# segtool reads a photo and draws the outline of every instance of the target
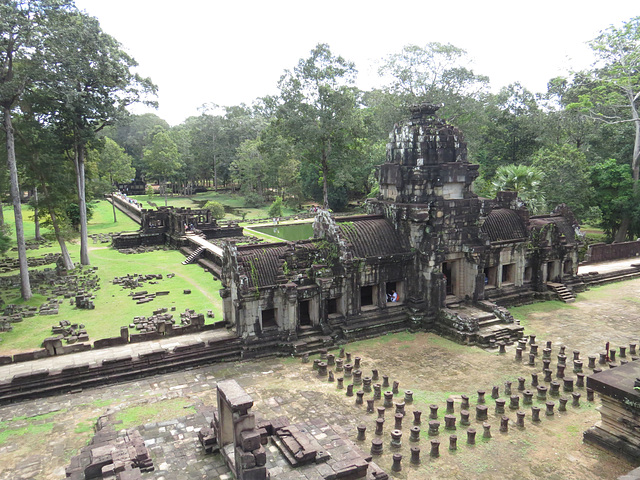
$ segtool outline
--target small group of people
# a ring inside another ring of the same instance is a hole
[[[312,205],[309,210],[309,213],[316,213],[321,209],[318,206]]]
[[[396,291],[394,290],[393,289],[391,293],[387,293],[387,302],[397,302],[398,300],[398,295]]]

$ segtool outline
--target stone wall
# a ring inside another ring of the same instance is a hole
[[[583,263],[585,264],[602,262],[614,260],[630,258],[640,256],[640,240],[635,241],[608,244],[602,243],[593,244],[589,246]]]

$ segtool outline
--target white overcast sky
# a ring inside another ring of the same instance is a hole
[[[354,0],[181,0],[76,0],[76,6],[99,19],[104,31],[114,36],[139,63],[139,73],[150,78],[159,86],[157,114],[174,126],[198,111],[198,106],[210,102],[222,105],[250,104],[258,97],[277,93],[277,81],[285,69],[291,69],[319,43],[328,43],[333,53],[354,61],[359,72],[359,87],[366,89],[374,85],[378,62],[386,55],[398,52],[407,44],[425,45],[430,42],[450,43],[467,51],[475,73],[489,76],[493,91],[516,81],[535,92],[545,92],[548,79],[589,65],[593,57],[585,43],[612,24],[618,25],[640,13],[639,0],[615,0],[611,1],[577,0],[406,0],[402,1]]]

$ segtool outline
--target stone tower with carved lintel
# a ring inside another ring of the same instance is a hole
[[[377,199],[369,202],[370,212],[385,215],[402,235],[407,237],[416,253],[415,271],[409,276],[417,280],[408,287],[406,302],[417,311],[426,312],[425,321],[434,316],[442,305],[447,294],[462,298],[473,298],[477,281],[481,281],[476,262],[468,261],[483,244],[479,236],[479,220],[483,204],[470,187],[478,175],[478,165],[468,163],[466,143],[460,130],[436,116],[439,106],[430,103],[411,106],[411,118],[400,125],[396,125],[390,135],[386,163],[379,167],[377,174],[380,185],[380,193]]]

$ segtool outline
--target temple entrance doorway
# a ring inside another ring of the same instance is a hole
[[[455,295],[455,273],[454,275],[455,270],[454,266],[455,262],[444,262],[442,265],[442,271],[444,275],[446,282],[446,295]]]
[[[300,326],[311,326],[312,322],[311,323],[310,306],[311,301],[308,300],[304,301],[299,301],[299,322]]]

